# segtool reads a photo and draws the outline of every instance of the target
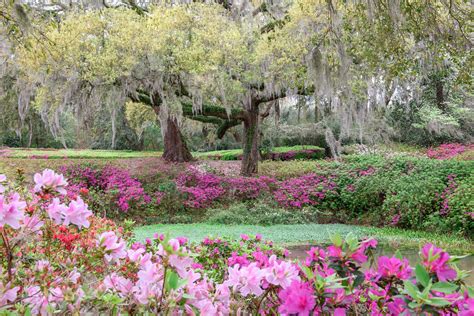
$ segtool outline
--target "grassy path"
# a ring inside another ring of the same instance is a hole
[[[286,245],[293,245],[309,243],[328,243],[331,234],[338,233],[344,236],[350,232],[360,238],[365,237],[371,237],[376,238],[379,242],[387,244],[393,247],[404,248],[412,248],[430,242],[442,247],[451,252],[462,253],[474,253],[474,243],[468,240],[459,237],[455,237],[424,232],[408,231],[390,228],[377,228],[337,224],[280,225],[268,226],[236,225],[213,225],[196,223],[198,224],[175,224],[173,225],[161,224],[137,227],[135,230],[136,240],[142,240],[151,236],[155,233],[166,233],[173,237],[184,236],[195,242],[201,240],[207,236],[222,236],[234,238],[239,238],[240,234],[244,233],[249,235],[262,234],[265,239],[272,240],[277,244]]]

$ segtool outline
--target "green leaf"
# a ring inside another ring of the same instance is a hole
[[[468,287],[468,294],[470,298],[474,298],[474,287]]]
[[[401,260],[404,259],[400,251],[398,249],[395,253],[395,256],[396,258]]]
[[[342,238],[340,234],[336,233],[331,236],[331,240],[334,245],[338,247],[341,247],[343,242]]]
[[[417,287],[410,281],[405,281],[404,284],[404,288],[406,293],[408,294],[413,298],[417,298],[419,293],[419,291]]]
[[[437,282],[439,283],[435,283],[432,287],[431,290],[448,294],[452,293],[459,287],[456,285],[451,283],[445,282]]]
[[[355,279],[353,284],[353,288],[357,288],[358,286],[362,284],[365,279],[365,275],[363,273],[359,273]]]
[[[441,298],[433,297],[435,298],[432,298],[428,301],[426,302],[430,305],[440,307],[451,305],[452,304],[448,301]]]
[[[415,273],[417,281],[425,287],[427,287],[429,283],[430,279],[429,273],[426,270],[421,264],[417,264],[415,269]]]
[[[170,271],[167,276],[165,286],[166,290],[175,289],[179,288],[178,287],[179,281],[179,276],[174,271]]]
[[[302,270],[307,278],[310,280],[314,278],[314,275],[310,268],[300,263],[299,265]]]

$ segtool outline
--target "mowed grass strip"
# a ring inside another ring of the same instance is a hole
[[[421,246],[426,243],[430,242],[451,252],[463,254],[468,253],[474,253],[474,243],[470,240],[455,236],[390,228],[378,228],[339,224],[314,224],[292,225],[256,226],[252,225],[217,225],[197,223],[195,224],[158,224],[138,227],[134,229],[136,240],[142,241],[153,236],[154,233],[160,233],[167,234],[171,237],[185,236],[194,242],[198,242],[207,236],[214,237],[222,237],[239,238],[241,234],[253,235],[260,234],[267,240],[271,240],[280,245],[319,244],[330,243],[330,236],[337,233],[343,236],[351,233],[360,238],[370,237],[375,238],[381,243],[400,248],[415,248]]]

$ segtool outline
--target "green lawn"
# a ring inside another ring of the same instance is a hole
[[[265,239],[272,240],[276,243],[282,245],[293,245],[311,243],[328,243],[331,234],[338,233],[344,236],[350,232],[360,238],[365,237],[371,237],[375,238],[380,242],[398,248],[413,248],[426,243],[431,242],[452,252],[459,253],[474,253],[474,244],[468,240],[462,238],[424,232],[407,231],[393,228],[377,228],[337,224],[280,225],[268,226],[236,225],[185,224],[175,224],[173,225],[163,224],[151,225],[138,227],[134,230],[137,240],[143,241],[145,238],[150,237],[155,233],[163,233],[168,234],[172,237],[184,236],[195,242],[201,240],[206,236],[239,238],[240,234],[244,233],[249,235],[262,234]]]
[[[199,158],[205,158],[211,156],[220,156],[228,154],[237,155],[242,154],[242,149],[233,149],[231,150],[220,150],[216,151],[200,152],[195,152],[194,151],[193,156]],[[306,149],[317,149],[320,147],[309,145],[296,145],[298,146],[293,146],[289,147],[289,146],[276,147],[272,148],[272,152],[281,152],[294,151]]]
[[[103,159],[128,158],[160,157],[162,153],[154,151],[136,151],[114,150],[97,150],[87,149],[83,150],[69,149],[22,149],[10,148],[6,156],[10,158],[36,158],[61,159],[65,158],[78,159]]]
[[[65,158],[76,159],[104,159],[127,158],[161,157],[162,152],[154,151],[109,150],[100,150],[86,149],[82,150],[78,149],[39,149],[17,148],[9,148],[4,155],[9,158],[36,158],[61,159]],[[224,150],[205,152],[193,152],[193,156],[197,158],[204,158],[209,156],[229,154],[242,154],[242,149],[234,149],[232,150]],[[316,146],[310,146],[298,145],[300,146],[286,147],[277,147],[273,148],[272,152],[285,152],[293,150],[312,149],[319,148]]]

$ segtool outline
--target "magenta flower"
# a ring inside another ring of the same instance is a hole
[[[249,236],[245,234],[241,234],[240,236],[242,240],[246,241],[249,240]]]
[[[6,201],[6,197],[0,194],[0,228],[3,228],[6,224],[17,230],[20,226],[20,222],[24,217],[24,210],[26,206],[26,202],[20,201],[20,197],[18,193],[15,193],[9,197],[9,202]]]
[[[228,266],[233,266],[238,264],[240,266],[246,266],[249,264],[249,260],[247,258],[247,254],[245,254],[245,253],[241,256],[240,257],[236,251],[234,251],[231,253],[231,257],[228,258],[227,261]],[[218,247],[217,249],[216,247],[215,250],[219,251]]]
[[[305,252],[307,253],[307,256],[305,260],[305,264],[308,266],[309,266],[314,262],[322,262],[325,260],[326,256],[326,254],[324,250],[320,248],[316,247],[311,247],[309,251]]]
[[[53,170],[49,169],[45,169],[42,173],[36,173],[34,176],[34,180],[35,184],[34,191],[36,192],[40,192],[44,190],[51,190],[56,191],[65,196],[67,193],[64,187],[68,185],[68,183],[62,174],[56,174]]]
[[[390,310],[391,315],[404,315],[407,309],[407,305],[403,298],[399,297],[395,297],[391,303],[390,301],[387,305],[389,312]]]
[[[255,262],[246,267],[240,267],[238,264],[234,267],[229,267],[228,271],[229,273],[228,279],[225,283],[227,286],[232,287],[234,291],[239,290],[242,296],[247,296],[251,294],[258,296],[264,292],[261,287],[261,283],[265,275],[265,271],[259,268]]]
[[[337,258],[341,258],[343,257],[343,253],[341,248],[334,245],[329,245],[331,246],[327,247],[327,253],[329,256],[330,257]]]
[[[281,304],[278,310],[282,315],[297,314],[301,316],[308,316],[313,309],[315,305],[315,300],[313,291],[310,286],[306,283],[302,283],[295,280],[291,284],[288,288],[281,290],[279,294],[279,298],[281,302]]]
[[[381,277],[386,278],[393,278],[391,277],[397,278],[403,280],[410,278],[412,270],[407,259],[400,260],[394,256],[391,259],[385,256],[381,256],[378,260],[378,272]]]
[[[450,267],[449,262],[450,257],[448,253],[443,251],[442,249],[436,247],[432,244],[428,243],[422,248],[421,253],[422,263],[427,269],[431,273],[435,273],[440,281],[445,281],[455,279],[457,275],[456,271]]]
[[[98,239],[97,245],[104,248],[105,252],[104,258],[109,262],[119,259],[124,258],[127,256],[125,241],[115,235],[115,232],[109,231],[101,234]]]

